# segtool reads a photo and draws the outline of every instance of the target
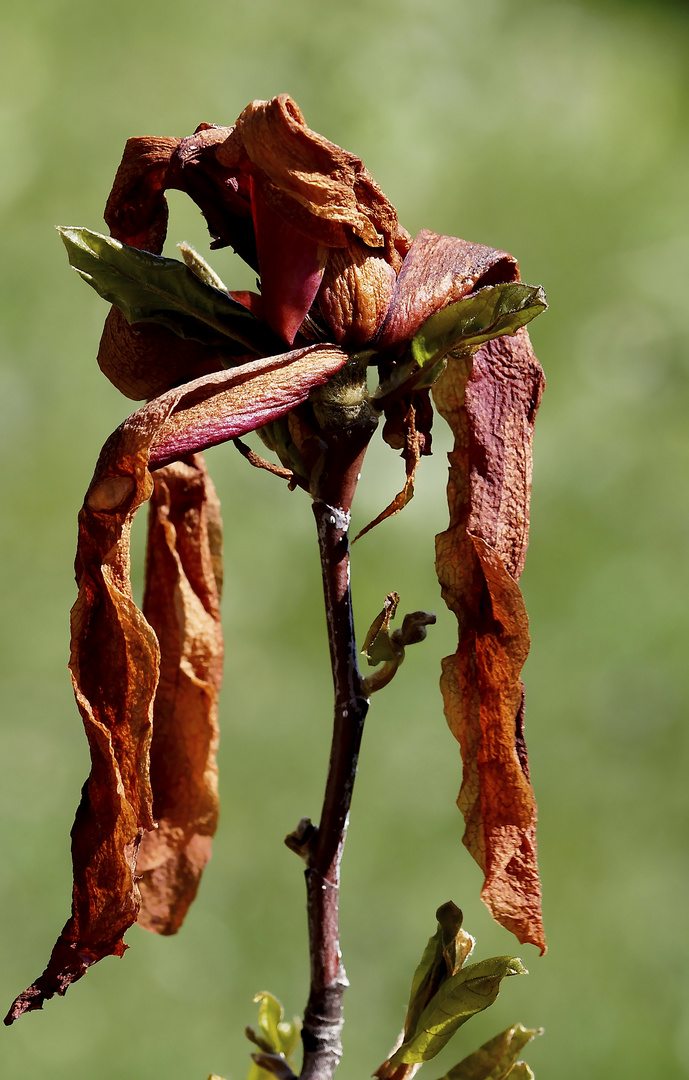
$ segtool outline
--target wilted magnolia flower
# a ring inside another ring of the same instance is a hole
[[[465,771],[459,801],[467,823],[465,842],[485,872],[484,898],[494,916],[520,938],[544,948],[535,847],[535,810],[522,734],[522,690],[519,673],[528,649],[528,626],[518,584],[527,545],[533,423],[543,379],[523,326],[546,307],[541,290],[520,284],[516,260],[505,252],[423,230],[413,241],[360,159],[310,130],[293,100],[284,95],[248,106],[231,129],[202,124],[191,137],[129,139],[104,213],[111,238],[81,229],[61,230],[73,266],[112,306],[97,357],[103,371],[127,397],[152,399],[121,425],[104,446],[81,513],[76,567],[79,595],[72,614],[71,672],[91,751],[92,767],[73,829],[74,890],[72,911],[45,972],[13,1005],[7,1022],[65,989],[99,958],[124,952],[123,934],[134,921],[163,934],[176,931],[197,889],[217,817],[215,754],[222,648],[219,618],[220,526],[217,503],[200,451],[255,429],[282,464],[273,466],[245,449],[250,458],[327,502],[334,457],[358,465],[380,415],[385,415],[384,439],[403,454],[407,475],[405,487],[371,525],[400,510],[410,498],[419,457],[431,452],[432,397],[455,434],[448,490],[450,526],[437,540],[437,567],[444,598],[459,619],[459,650],[443,662],[442,686],[448,723],[461,744]],[[160,257],[167,228],[166,189],[182,189],[200,206],[216,248],[231,245],[260,275],[260,292],[231,292],[202,258],[182,244],[183,262]],[[151,499],[145,606],[136,609],[129,584],[129,530],[136,509]],[[347,516],[354,484],[335,509]],[[369,369],[377,370],[378,389],[369,392]]]

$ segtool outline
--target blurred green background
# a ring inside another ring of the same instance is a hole
[[[537,427],[531,547],[523,583],[532,622],[527,731],[540,814],[540,852],[549,953],[543,960],[492,923],[478,898],[481,876],[460,842],[458,750],[444,723],[437,686],[438,659],[454,648],[452,621],[442,613],[433,570],[433,535],[445,527],[445,435],[438,428],[435,458],[423,463],[414,503],[355,546],[353,587],[360,635],[391,588],[401,592],[403,609],[436,608],[440,622],[372,706],[343,870],[342,941],[349,979],[342,1080],[369,1075],[385,1056],[403,1020],[408,984],[441,902],[451,898],[462,906],[481,955],[521,954],[532,974],[507,982],[496,1005],[463,1029],[427,1075],[438,1076],[487,1037],[517,1020],[547,1030],[526,1052],[539,1080],[689,1077],[687,701],[688,696],[689,462],[689,18],[684,4],[484,0],[262,0],[239,2],[6,0],[0,20],[2,168],[0,175],[0,435],[2,471],[0,811],[2,819],[0,966],[3,1008],[41,971],[70,908],[69,828],[89,762],[66,670],[76,516],[101,443],[132,407],[99,374],[94,358],[106,306],[70,272],[54,224],[102,227],[102,209],[127,136],[190,133],[201,120],[229,125],[250,100],[289,91],[312,126],[362,157],[413,233],[423,226],[514,251],[526,281],[545,285],[552,308],[532,329],[549,384]],[[307,497],[252,469],[229,447],[208,454],[225,515],[227,667],[222,703],[222,818],[213,858],[183,932],[166,941],[133,927],[124,960],[106,959],[60,999],[0,1034],[0,1074],[8,1080],[202,1080],[211,1072],[243,1080],[249,1062],[242,1027],[254,1019],[253,992],[270,989],[293,1015],[304,1008],[308,971],[301,866],[281,841],[302,815],[318,814],[329,741],[330,687],[313,525]],[[369,520],[398,489],[403,467],[392,450],[375,446],[355,506],[355,526]],[[207,249],[201,216],[173,192],[170,237]],[[247,286],[252,276],[223,251],[212,260],[228,283]]]

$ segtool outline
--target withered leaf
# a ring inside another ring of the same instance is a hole
[[[156,471],[150,504],[145,588],[143,611],[160,645],[160,675],[154,705],[150,771],[156,829],[144,833],[135,866],[142,900],[137,922],[151,931],[166,934],[177,932],[197,891],[201,873],[209,858],[218,815],[216,750],[218,742],[217,706],[222,674],[223,644],[216,569],[221,569],[222,530],[219,504],[201,454]]]
[[[79,518],[79,538],[75,567],[79,593],[72,611],[71,671],[75,694],[89,742],[92,765],[72,831],[74,881],[72,913],[55,946],[46,970],[13,1004],[4,1022],[9,1024],[24,1012],[40,1008],[52,995],[61,994],[103,956],[124,954],[123,934],[137,918],[141,901],[134,868],[142,834],[155,828],[149,772],[149,758],[154,704],[160,669],[160,650],[154,630],[133,602],[129,572],[131,523],[136,510],[151,497],[154,485],[150,469],[248,431],[285,413],[346,362],[346,355],[334,347],[315,347],[255,362],[244,367],[206,377],[162,395],[130,416],[110,437],[103,448]],[[208,665],[202,678],[213,689],[219,678],[217,659],[206,656],[192,674],[196,677]],[[208,785],[200,795],[199,816],[192,826],[202,838],[202,817],[212,822]],[[187,546],[185,573],[197,574],[193,588],[199,598],[209,586],[210,577],[199,580],[192,553]],[[177,918],[175,902],[183,907],[190,897],[188,884],[171,899],[170,920]],[[202,631],[196,644],[203,650],[206,639]],[[188,836],[193,854],[194,836]]]
[[[432,413],[429,421],[421,428],[417,428],[417,410],[421,402],[422,419],[426,419],[423,412],[423,395],[412,395],[411,403],[400,402],[404,407],[400,428],[395,429],[394,436],[401,435],[403,440],[402,447],[402,457],[405,463],[406,477],[404,487],[385,508],[354,537],[354,543],[383,521],[395,515],[404,509],[413,497],[416,471],[423,455],[430,452],[430,427],[432,420]],[[387,441],[395,445],[389,436],[391,428],[391,419],[389,415],[384,432]]]
[[[545,950],[536,855],[536,806],[530,782],[523,733],[523,689],[519,675],[529,649],[528,620],[517,582],[523,568],[528,538],[533,423],[543,388],[543,373],[532,351],[527,331],[521,328],[514,336],[499,338],[484,345],[473,358],[450,357],[447,369],[433,388],[435,402],[455,434],[448,484],[450,528],[436,538],[436,565],[444,599],[459,621],[458,652],[443,661],[441,684],[448,724],[460,743],[464,768],[458,803],[466,821],[464,842],[485,873],[482,897],[495,919],[514,933],[520,942],[530,942]]]

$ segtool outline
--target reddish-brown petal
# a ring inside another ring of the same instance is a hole
[[[151,447],[151,465],[155,467],[236,437],[273,421],[306,400],[311,389],[322,384],[346,363],[347,355],[333,345],[313,346],[257,361],[195,381],[162,396],[175,402],[168,418],[160,426]]]
[[[520,280],[516,260],[506,252],[422,229],[412,243],[399,274],[387,317],[377,343],[380,350],[410,340],[425,321],[438,311],[450,304],[458,301],[476,289],[492,284]]]
[[[132,246],[160,254],[165,240],[168,216],[167,202],[164,193],[167,186],[167,171],[172,156],[180,141],[176,138],[156,137],[143,137],[128,139],[106,206],[104,217],[113,237]]]
[[[152,931],[164,934],[177,932],[197,891],[201,873],[209,858],[218,815],[216,750],[218,742],[217,704],[222,675],[223,644],[216,570],[221,568],[222,531],[219,504],[201,454],[154,472],[155,489],[150,503],[146,578],[143,611],[161,646],[160,675],[154,706],[150,772],[156,828],[144,833],[135,866],[142,900],[137,923]]]
[[[184,191],[197,204],[205,219],[215,248],[231,245],[238,254],[255,269],[258,269],[253,229],[248,175],[239,170],[229,170],[218,161],[217,151],[233,130],[202,123],[193,135],[182,140],[172,158],[168,175],[168,186]]]
[[[220,349],[188,339],[182,339],[165,327],[147,323],[130,324],[120,309],[112,307],[105,322],[97,356],[99,367],[116,388],[127,397],[134,400],[155,397],[180,382],[192,380],[213,372],[223,370],[223,354]]]
[[[281,338],[291,345],[319,289],[327,256],[327,248],[295,229],[288,219],[277,213],[263,197],[260,188],[252,182],[251,187],[255,234],[261,283],[261,293],[266,321]]]
[[[457,652],[444,660],[441,681],[447,721],[461,746],[464,771],[458,803],[466,821],[464,842],[485,873],[482,897],[495,918],[519,938],[545,950],[535,843],[536,807],[530,783],[523,734],[523,690],[519,675],[529,649],[528,622],[517,581],[523,567],[527,544],[533,425],[543,386],[542,372],[534,356],[525,328],[514,335],[487,343],[472,359],[449,357],[448,368],[433,389],[436,404],[455,434],[455,446],[451,454],[448,487],[450,527],[436,539],[436,565],[445,601],[458,617],[459,637]]]
[[[42,1007],[44,1001],[65,990],[103,956],[124,954],[123,934],[138,916],[139,896],[133,873],[136,855],[143,830],[153,828],[151,792],[148,771],[153,701],[157,686],[159,653],[156,636],[133,601],[129,576],[129,536],[134,513],[151,494],[153,484],[147,468],[148,448],[146,434],[135,428],[128,439],[118,430],[103,449],[80,516],[76,571],[79,594],[72,611],[71,671],[74,690],[89,743],[92,767],[71,832],[74,881],[71,917],[63,928],[44,974],[15,1001],[4,1022],[10,1023],[24,1012]]]
[[[79,539],[75,567],[79,593],[73,609],[70,666],[75,693],[89,742],[92,766],[72,832],[74,879],[72,913],[55,946],[46,970],[14,1003],[4,1022],[8,1023],[65,990],[103,956],[124,954],[123,934],[137,918],[141,900],[135,877],[135,860],[143,832],[154,828],[149,762],[153,709],[160,669],[160,654],[155,632],[133,602],[130,578],[130,533],[134,512],[153,494],[151,468],[246,431],[284,414],[347,362],[347,355],[334,347],[314,347],[266,359],[201,379],[157,397],[133,414],[111,435],[102,450],[79,519]],[[199,580],[198,560],[187,545],[184,571],[196,597],[209,599],[210,577]],[[206,679],[212,692],[219,682],[218,656],[206,657]],[[189,901],[188,881],[180,900],[181,908]],[[205,855],[194,851],[195,874]],[[191,635],[203,651],[209,639]],[[192,827],[201,835],[201,822],[197,817]]]
[[[242,113],[223,147],[217,151],[219,160],[229,168],[252,167],[261,171],[275,187],[306,208],[313,217],[346,225],[371,248],[391,245],[397,235],[397,216],[393,206],[364,167],[360,159],[308,128],[296,103],[285,93],[268,101],[253,101]]]
[[[373,338],[384,321],[395,286],[395,271],[382,255],[372,250],[360,241],[354,239],[347,249],[331,249],[318,296],[318,304],[325,319],[333,332],[334,340],[341,345],[362,346]]]

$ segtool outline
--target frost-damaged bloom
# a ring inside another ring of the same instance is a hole
[[[152,399],[124,422],[104,445],[80,515],[70,669],[91,752],[91,769],[72,832],[74,879],[72,910],[43,975],[14,1003],[6,1022],[64,990],[102,956],[124,953],[123,933],[136,921],[157,933],[176,932],[195,894],[217,819],[217,698],[221,675],[219,510],[201,451],[256,429],[282,465],[270,465],[238,443],[249,458],[317,496],[328,439],[366,443],[380,414],[385,415],[384,439],[405,458],[405,487],[368,528],[401,509],[412,495],[416,465],[431,448],[432,396],[455,435],[448,487],[450,526],[437,540],[437,567],[444,598],[459,620],[459,649],[443,662],[442,687],[448,724],[461,745],[464,773],[459,803],[466,820],[465,843],[485,871],[484,898],[495,918],[524,940],[544,948],[535,847],[536,813],[522,732],[523,696],[519,674],[528,649],[528,623],[517,583],[527,546],[533,422],[543,378],[523,326],[546,307],[541,290],[521,285],[516,261],[505,252],[422,230],[414,241],[399,224],[395,209],[357,158],[309,129],[294,101],[285,95],[249,105],[230,129],[203,124],[189,138],[140,138],[129,140],[105,211],[110,238],[82,229],[61,229],[73,266],[112,306],[97,357],[104,373],[127,397]],[[198,253],[181,244],[184,262],[160,257],[167,229],[166,189],[181,188],[200,206],[216,248],[231,245],[260,275],[260,293],[230,292]],[[149,536],[143,613],[134,605],[129,577],[129,534],[134,513],[150,499]],[[377,369],[378,389],[369,394],[367,368]]]

